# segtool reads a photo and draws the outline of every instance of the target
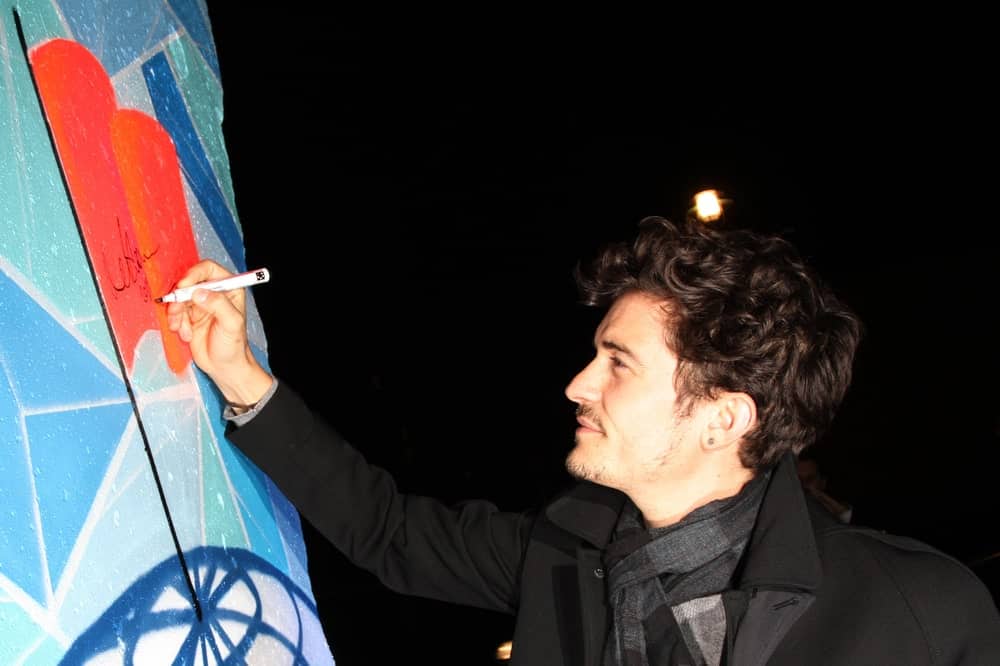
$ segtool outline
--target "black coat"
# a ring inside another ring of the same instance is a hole
[[[376,574],[385,585],[398,592],[517,614],[511,666],[600,665],[610,620],[601,556],[625,499],[621,493],[590,483],[579,484],[537,513],[505,513],[483,500],[449,506],[429,498],[399,493],[389,473],[370,465],[288,387],[280,384],[271,401],[247,425],[229,430],[228,437],[275,482],[306,518],[355,564]],[[731,592],[724,593],[727,611],[746,605],[738,624],[730,615],[723,661],[730,666],[875,665],[916,666],[938,664],[1000,666],[1000,614],[985,585],[962,563],[918,541],[840,523],[803,493],[790,455],[775,468]]]

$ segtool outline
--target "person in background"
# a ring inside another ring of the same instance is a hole
[[[454,505],[402,492],[386,471],[372,465],[309,406],[327,397],[301,395],[258,365],[247,342],[244,293],[197,291],[192,302],[168,305],[168,326],[189,344],[196,365],[210,377],[226,400],[227,437],[277,483],[303,516],[351,560],[397,592],[516,614],[511,660],[514,665],[727,664],[738,666],[1000,664],[1000,616],[986,587],[961,562],[921,542],[838,521],[801,486],[795,458],[829,426],[851,380],[853,358],[863,330],[859,321],[783,239],[748,231],[647,217],[633,242],[611,244],[577,277],[585,303],[605,310],[593,338],[594,355],[565,389],[579,423],[565,467],[579,482],[535,512],[506,512],[484,499]],[[517,419],[517,395],[493,396],[489,377],[482,377],[484,402],[515,438],[532,438],[531,428]],[[229,275],[219,264],[204,260],[191,268],[177,286],[188,286]],[[303,307],[303,318],[317,323],[315,308]],[[523,318],[525,337],[539,323]],[[475,334],[451,329],[446,336]]]
[[[804,489],[818,501],[839,520],[844,523],[850,523],[853,515],[853,507],[848,503],[837,499],[827,492],[828,480],[825,474],[821,471],[818,460],[814,457],[808,455],[808,449],[801,453],[797,461],[797,472]]]

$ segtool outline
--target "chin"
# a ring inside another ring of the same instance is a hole
[[[568,473],[577,480],[600,483],[600,479],[601,475],[599,470],[595,470],[594,467],[587,462],[586,456],[581,453],[579,447],[575,447],[568,455],[565,462],[565,466]]]

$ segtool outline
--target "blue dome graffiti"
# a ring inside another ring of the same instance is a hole
[[[290,578],[265,560],[247,551],[204,546],[186,555],[202,606],[203,620],[198,622],[188,594],[187,584],[175,558],[168,558],[138,580],[89,628],[73,643],[61,664],[103,663],[140,664],[221,664],[225,663],[316,664],[328,659],[325,646],[312,645],[305,637],[320,630],[314,603]],[[270,600],[268,604],[261,603],[263,594]]]

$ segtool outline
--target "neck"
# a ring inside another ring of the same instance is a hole
[[[650,484],[644,492],[627,493],[640,511],[648,528],[666,527],[675,524],[693,511],[713,501],[729,498],[739,493],[746,483],[754,477],[752,470],[741,467],[721,473],[715,472],[686,479],[659,480],[655,483]]]

